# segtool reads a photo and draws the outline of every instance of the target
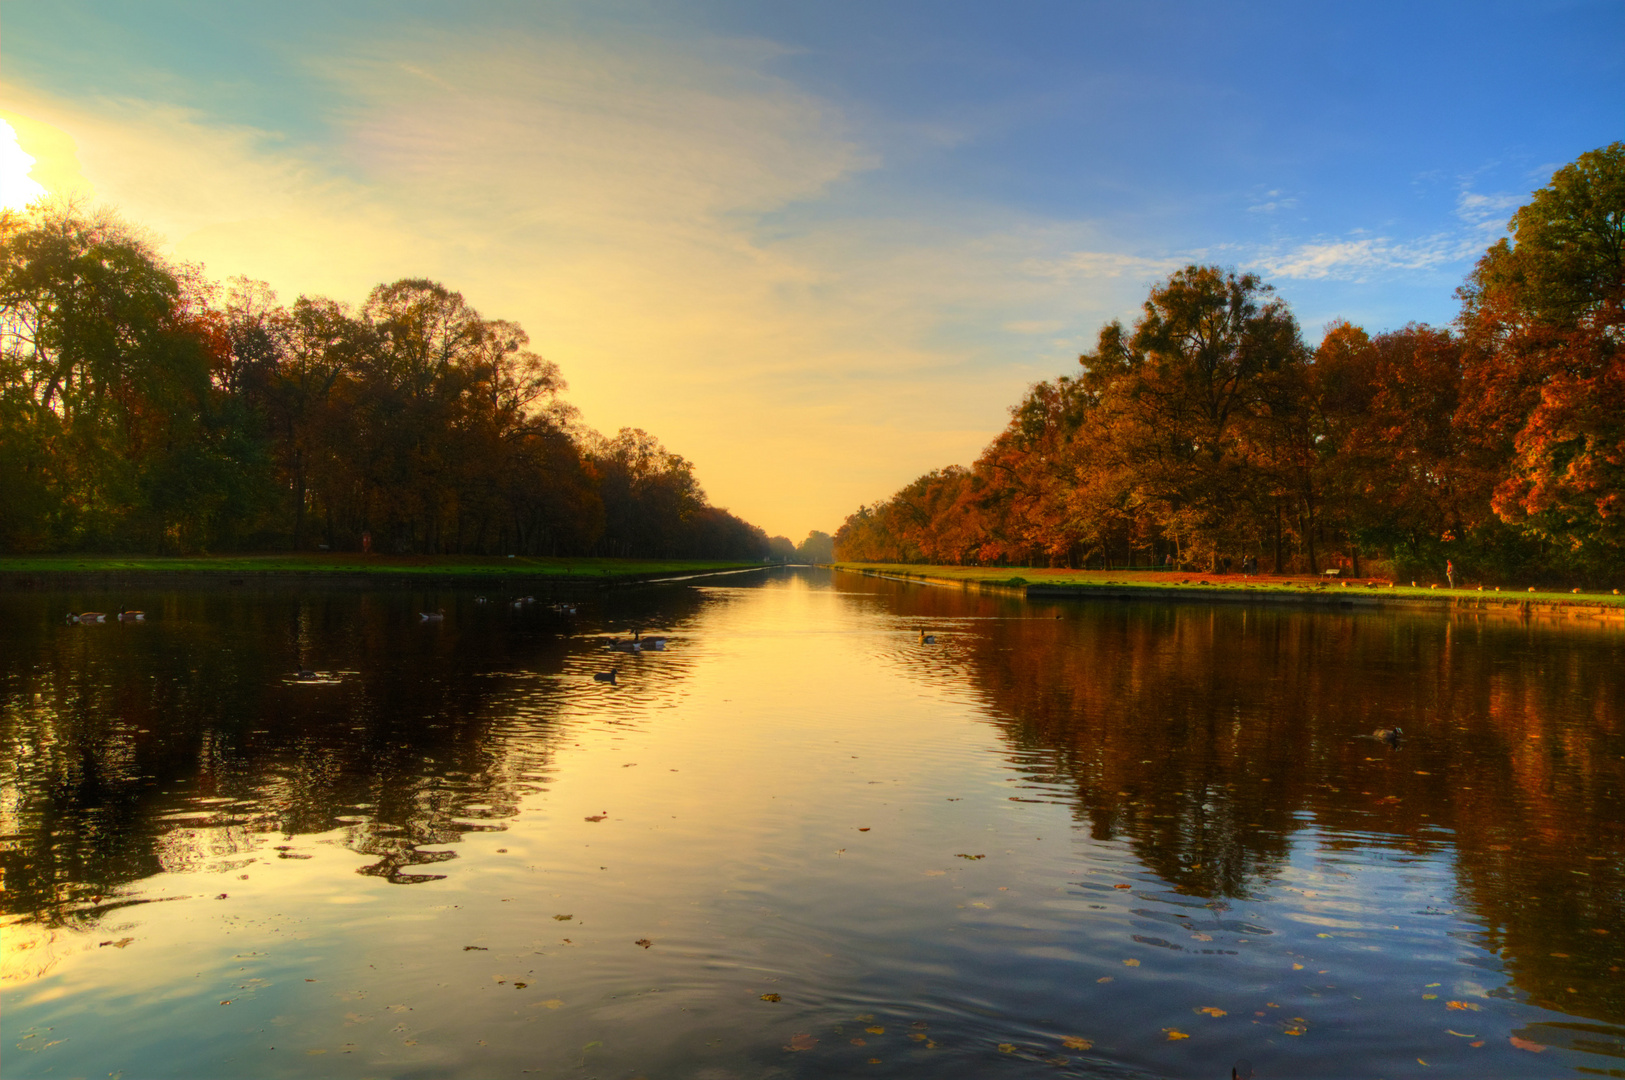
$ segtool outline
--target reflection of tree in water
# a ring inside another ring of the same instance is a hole
[[[0,856],[5,882],[0,911],[55,925],[97,916],[120,886],[165,871],[234,871],[253,859],[301,857],[265,834],[297,835],[343,829],[353,850],[377,859],[362,871],[406,883],[434,878],[411,868],[455,857],[446,847],[470,831],[502,828],[525,794],[540,787],[550,763],[553,687],[537,677],[560,672],[570,650],[562,624],[540,604],[518,613],[497,604],[466,608],[443,625],[417,626],[413,598],[399,594],[245,597],[210,593],[141,598],[151,622],[136,626],[66,627],[59,622],[66,598],[11,597],[0,639]],[[345,672],[334,685],[305,685],[290,676],[301,668]]]
[[[898,586],[906,616],[949,619],[982,616],[943,636],[942,661],[962,668],[1017,752],[1014,766],[1029,782],[1062,783],[1080,821],[1099,839],[1125,837],[1143,863],[1181,893],[1212,899],[1245,896],[1262,887],[1285,860],[1299,828],[1315,827],[1321,851],[1381,845],[1453,863],[1460,902],[1484,928],[1478,944],[1501,958],[1514,986],[1539,1005],[1615,1023],[1625,1021],[1625,637],[1616,629],[1459,623],[1400,615],[1341,615],[1260,608],[1096,604],[1049,608],[991,596]],[[1358,735],[1398,724],[1408,735],[1397,750]]]

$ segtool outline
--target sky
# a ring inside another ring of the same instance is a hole
[[[1456,287],[1517,206],[1577,155],[1625,137],[1625,3],[960,3],[949,0],[796,4],[708,0],[511,2],[383,0],[222,4],[215,0],[0,0],[0,199],[13,206],[45,192],[114,208],[174,259],[269,282],[286,303],[305,293],[358,303],[379,283],[428,276],[460,291],[484,316],[520,321],[537,351],[560,365],[584,420],[601,432],[639,426],[691,461],[712,502],[791,539],[826,530],[927,470],[974,461],[1030,382],[1072,372],[1107,320],[1132,321],[1153,284],[1191,261],[1260,273],[1292,306],[1311,344],[1335,318],[1377,330],[1453,320]]]

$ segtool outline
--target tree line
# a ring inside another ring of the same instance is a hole
[[[1154,287],[1132,328],[1115,321],[1101,329],[1095,349],[1080,357],[1081,373],[1034,384],[974,465],[935,470],[847,518],[834,539],[840,560],[1048,566],[1253,566],[1285,574],[1342,566],[1354,572],[1438,576],[1450,559],[1467,579],[1594,583],[1617,579],[1625,558],[1625,143],[1614,142],[1563,167],[1510,219],[1509,237],[1488,248],[1458,292],[1461,312],[1451,329],[1418,324],[1376,334],[1343,321],[1331,324],[1319,346],[1308,347],[1287,304],[1259,277],[1213,266],[1188,265]]]
[[[531,351],[525,331],[515,323],[482,317],[459,293],[431,280],[405,279],[376,287],[358,308],[310,295],[283,306],[265,284],[238,278],[221,288],[195,267],[168,263],[138,233],[107,214],[87,214],[70,205],[41,203],[0,216],[0,552],[357,549],[364,535],[382,552],[586,555],[756,560],[770,551],[765,531],[708,502],[690,463],[638,428],[605,437],[581,424],[558,366]]]

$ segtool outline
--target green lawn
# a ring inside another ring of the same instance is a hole
[[[1011,567],[926,566],[913,564],[835,563],[836,569],[995,585],[1076,587],[1081,590],[1108,585],[1168,589],[1289,592],[1345,591],[1374,592],[1387,597],[1470,598],[1504,597],[1553,603],[1577,603],[1625,606],[1625,599],[1616,591],[1535,591],[1502,586],[1498,594],[1491,585],[1480,591],[1475,583],[1457,589],[1435,588],[1368,579],[1327,579],[1305,576],[1261,576],[1224,575],[1148,569],[1101,571]]]
[[[580,558],[441,556],[407,556],[343,554],[284,554],[280,555],[232,555],[185,557],[80,555],[0,556],[0,573],[200,572],[213,573],[326,573],[396,575],[475,576],[506,575],[530,576],[543,575],[576,578],[615,578],[696,573],[759,566],[741,562]]]

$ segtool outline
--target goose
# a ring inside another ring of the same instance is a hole
[[[439,609],[435,612],[419,612],[420,620],[425,622],[432,621],[444,621],[444,615],[443,609]]]
[[[318,675],[315,671],[308,669],[301,669],[296,673],[295,678],[302,681],[308,681],[317,679]]]
[[[630,653],[637,653],[642,651],[642,643],[635,639],[621,639],[613,640],[608,644],[612,650]]]
[[[656,651],[665,651],[668,639],[663,636],[650,637],[652,638],[643,639],[640,643],[644,649]]]
[[[929,634],[922,630],[919,635],[919,644],[934,644],[936,641],[935,635]]]
[[[593,677],[594,681],[615,684],[617,683],[617,669],[612,669],[606,672],[600,672],[594,673]]]
[[[145,612],[137,610],[126,610],[121,608],[117,614],[117,620],[122,622],[141,621],[145,619]]]

